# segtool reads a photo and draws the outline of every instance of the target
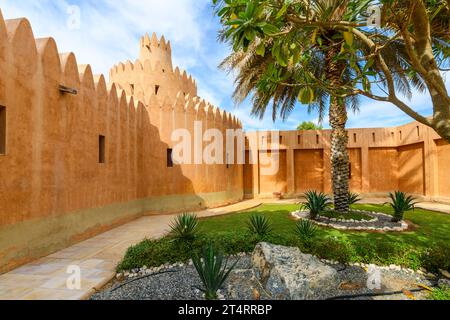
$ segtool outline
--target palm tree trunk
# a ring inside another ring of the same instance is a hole
[[[335,210],[340,213],[348,213],[349,209],[349,200],[348,196],[349,190],[349,156],[347,147],[348,143],[348,135],[345,127],[348,119],[346,107],[344,102],[335,97],[331,97],[330,102],[329,115],[329,119],[332,130],[331,139],[331,164],[334,200]],[[341,74],[345,67],[344,63],[332,59],[338,54],[338,50],[330,50],[327,56],[328,78],[333,88],[337,88],[342,85]]]

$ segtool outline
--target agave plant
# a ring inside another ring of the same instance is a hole
[[[224,253],[218,250],[210,243],[203,251],[202,258],[195,254],[192,259],[195,267],[203,284],[204,288],[198,288],[205,293],[206,300],[217,300],[218,296],[217,293],[229,276],[231,272],[235,267],[239,260],[236,261],[231,267],[227,269],[228,260],[224,260]]]
[[[404,192],[397,191],[394,193],[390,193],[389,195],[391,199],[391,203],[390,204],[394,211],[394,217],[392,221],[395,222],[399,222],[403,220],[404,214],[405,212],[409,211],[414,210],[417,203],[415,198],[411,196],[407,196]]]
[[[302,210],[308,210],[310,213],[310,218],[314,220],[320,215],[320,213],[324,211],[331,206],[332,203],[330,198],[325,194],[321,192],[322,193],[318,193],[317,191],[307,191],[304,196],[306,199],[306,203],[302,204],[301,207]]]
[[[316,227],[311,221],[307,220],[301,220],[296,224],[296,228],[295,230],[297,234],[303,242],[309,242],[315,237],[317,233],[317,229]]]
[[[171,230],[170,234],[175,238],[185,240],[193,240],[198,232],[198,219],[196,215],[191,213],[185,213],[178,216],[170,225]]]
[[[249,221],[248,224],[248,228],[252,233],[256,234],[261,237],[267,236],[267,235],[271,233],[272,229],[272,227],[269,219],[263,215],[257,214],[251,216]]]
[[[349,192],[349,205],[353,205],[361,201],[363,199],[361,199],[359,194],[355,193]]]

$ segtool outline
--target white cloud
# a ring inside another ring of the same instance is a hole
[[[107,74],[111,66],[120,61],[129,59],[133,60],[137,57],[138,51],[139,37],[147,32],[155,32],[160,36],[164,34],[173,44],[175,55],[175,63],[180,54],[183,62],[188,60],[190,65],[194,64],[196,52],[201,50],[203,39],[203,34],[200,16],[202,8],[209,0],[184,0],[170,1],[148,0],[121,0],[82,1],[78,3],[74,1],[28,0],[0,0],[0,4],[4,17],[9,19],[24,16],[30,20],[36,37],[54,37],[61,52],[70,51],[75,52],[79,63],[90,63],[95,71]],[[70,30],[67,26],[68,15],[67,8],[71,5],[79,5],[81,10],[81,22],[79,30]]]

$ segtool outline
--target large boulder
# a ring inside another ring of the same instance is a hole
[[[324,299],[331,296],[330,293],[336,290],[339,285],[339,281],[337,271],[333,268],[323,263],[318,259],[311,255],[303,254],[298,248],[279,246],[266,243],[261,243],[256,246],[252,259],[254,271],[257,278],[261,283],[266,291],[271,295],[272,299],[281,300],[311,300]]]

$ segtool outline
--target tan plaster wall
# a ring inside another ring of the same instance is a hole
[[[438,193],[440,197],[450,198],[450,144],[443,140],[437,140],[436,142],[438,157],[437,155],[438,161],[438,183],[439,189]]]
[[[260,193],[266,195],[272,196],[275,192],[287,193],[287,184],[286,179],[287,181],[286,162],[286,150],[281,150],[276,152],[280,153],[277,160],[279,168],[276,174],[272,175],[260,175]],[[260,151],[260,158],[262,153],[266,153],[268,151]],[[263,168],[268,166],[260,165]]]
[[[418,144],[409,145],[398,148],[398,161],[399,183],[399,190],[409,193],[416,194],[424,194],[425,190],[424,167],[424,146],[422,142]]]
[[[351,176],[350,180],[349,185],[351,192],[361,193],[362,191],[362,156],[361,149],[359,148],[351,148],[348,150],[349,152],[351,167]]]
[[[151,66],[141,78],[161,79],[162,89],[157,96],[148,91],[139,97],[114,82],[107,85],[104,76],[93,76],[90,66],[78,66],[74,54],[60,54],[53,39],[35,39],[28,21],[24,19],[9,20],[5,23],[0,12],[0,105],[6,107],[7,124],[6,155],[0,155],[0,272],[52,252],[146,213],[174,212],[226,205],[243,200],[243,165],[211,165],[177,165],[167,169],[167,149],[172,148],[171,133],[174,128],[187,128],[193,136],[193,121],[203,121],[202,135],[208,128],[217,127],[223,132],[229,128],[242,128],[238,120],[197,97],[195,81],[171,69],[170,49],[163,38],[146,59]],[[106,136],[106,164],[99,163],[98,135]],[[60,85],[76,89],[77,95],[62,94],[59,90]],[[164,76],[157,69],[161,64],[165,67]],[[187,95],[177,91],[186,89]]]
[[[383,128],[348,129],[349,140],[348,147],[352,171],[350,186],[351,191],[373,196],[384,195],[388,192],[399,190],[432,200],[450,200],[450,178],[449,171],[450,149],[447,143],[443,142],[432,129],[416,122],[397,127]],[[329,129],[321,131],[284,131],[276,133],[283,137],[283,142],[280,146],[274,145],[269,147],[275,150],[281,149],[287,154],[286,161],[286,189],[285,196],[290,197],[301,195],[304,191],[313,189],[331,194],[330,133]],[[253,197],[264,196],[273,192],[274,187],[273,178],[253,176],[252,181],[245,181],[246,188],[256,190]],[[247,132],[247,138],[258,136],[258,142],[254,148],[264,151],[264,147],[260,142],[262,137],[270,136],[271,132]],[[283,174],[277,176],[277,184],[282,185]],[[258,164],[252,171],[254,175],[258,173]],[[252,152],[249,144],[246,149]]]
[[[250,163],[250,152],[246,150],[246,155],[244,167],[244,193],[247,195],[253,195],[254,190],[253,183],[253,175],[254,167],[255,166]]]
[[[324,164],[324,159],[323,150],[295,150],[294,156],[295,170],[295,193],[300,194],[310,190],[324,191],[324,180],[323,176]]]

